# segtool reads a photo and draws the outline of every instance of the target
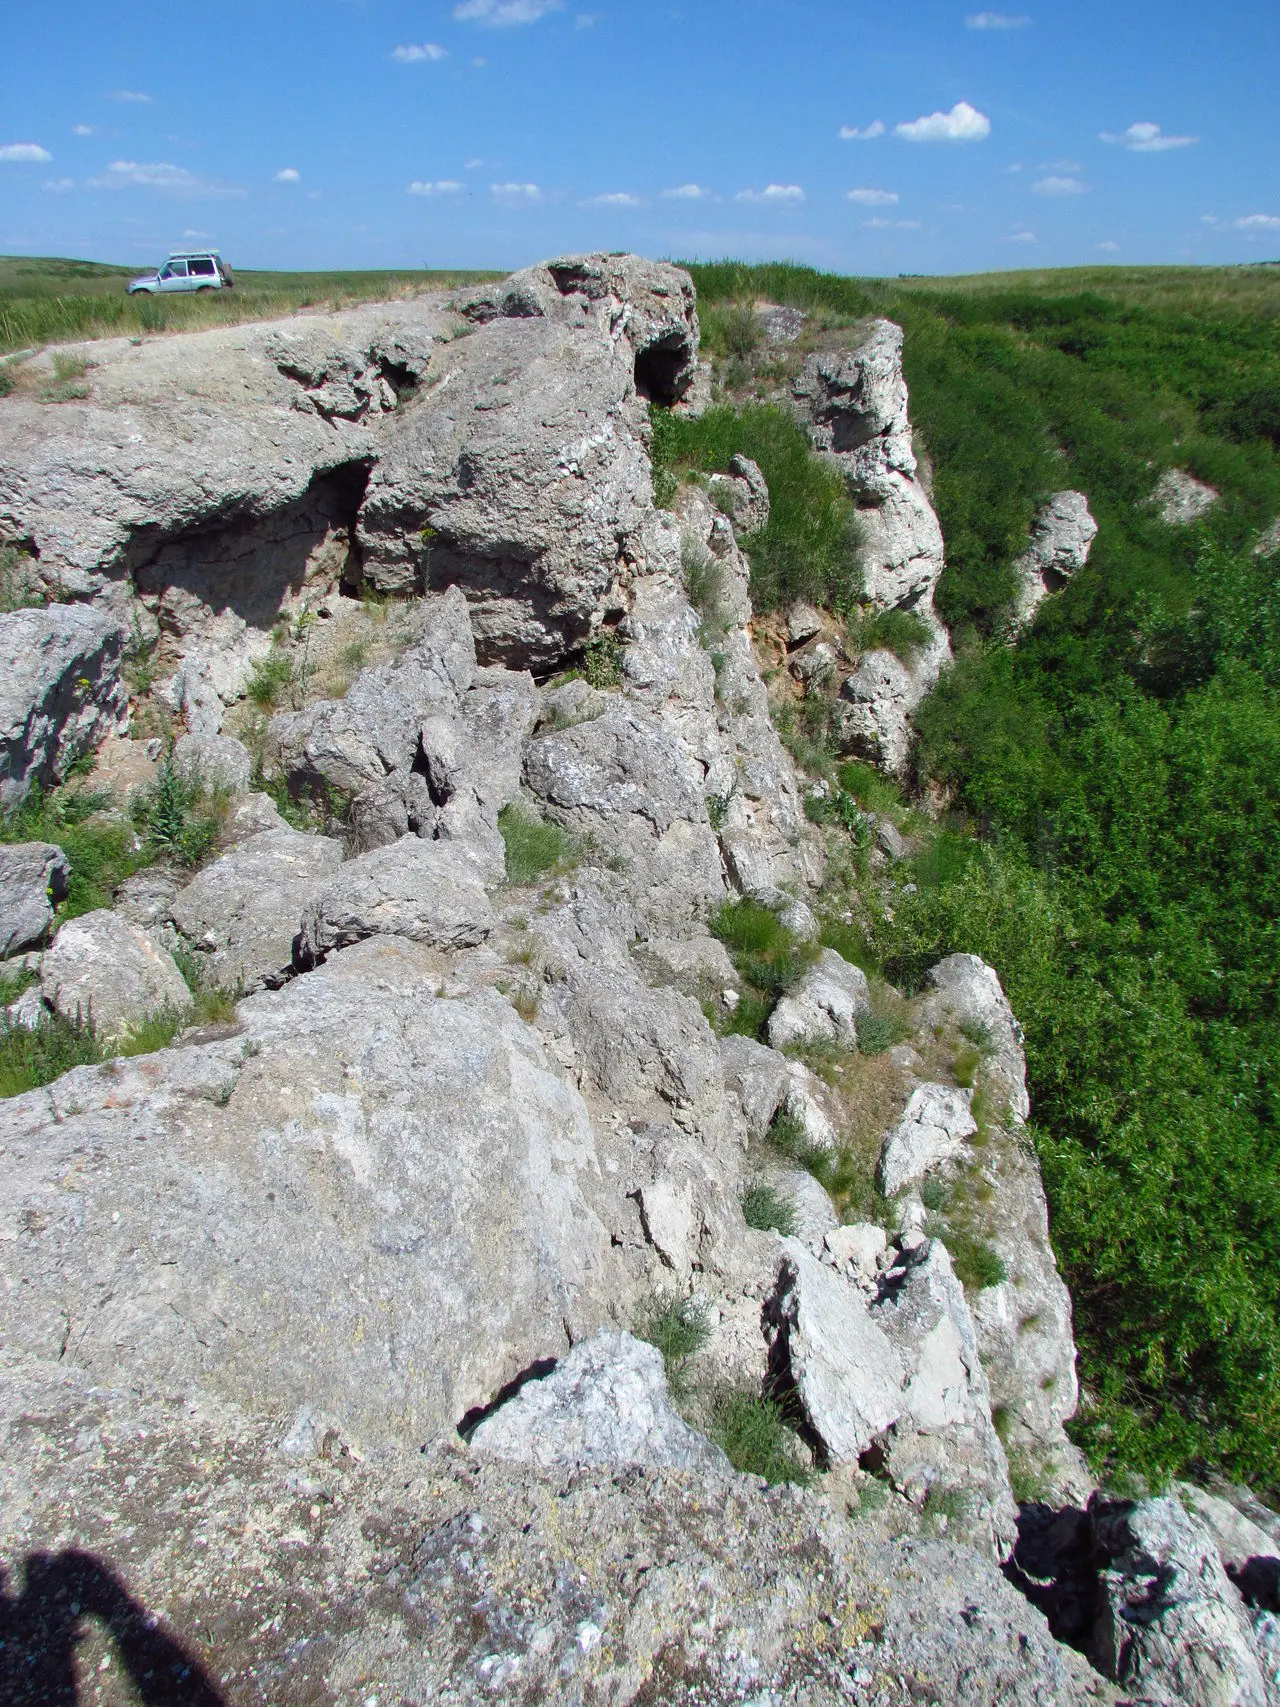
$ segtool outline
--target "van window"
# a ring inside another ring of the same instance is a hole
[[[181,259],[168,262],[160,274],[160,278],[175,277],[184,278],[188,276],[187,263]]]
[[[192,276],[213,276],[215,272],[214,261],[208,257],[198,257],[192,259],[189,264],[189,271]]]

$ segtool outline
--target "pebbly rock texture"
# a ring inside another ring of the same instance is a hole
[[[237,992],[277,986],[292,975],[304,910],[342,862],[342,844],[334,839],[306,834],[284,825],[251,835],[204,869],[174,898],[169,917],[203,960],[206,981]]]
[[[181,1013],[193,1006],[191,993],[169,952],[144,929],[103,908],[64,923],[40,964],[41,989],[48,1005],[68,1020],[89,1025],[102,1042],[118,1042],[147,1017],[168,1011]]]
[[[723,1454],[681,1419],[671,1405],[661,1354],[656,1348],[624,1332],[607,1330],[576,1346],[549,1374],[526,1382],[515,1395],[482,1420],[469,1437],[474,1450],[491,1456],[550,1468],[559,1465],[638,1465],[718,1472],[730,1468]]]
[[[465,948],[482,941],[494,927],[495,915],[471,865],[446,845],[410,836],[349,861],[321,888],[302,915],[299,953],[304,964],[315,964],[333,952],[375,935],[395,936],[441,949]]]
[[[1015,630],[1027,624],[1044,598],[1058,591],[1074,573],[1085,566],[1099,527],[1089,511],[1086,494],[1076,491],[1062,491],[1052,495],[1038,512],[1032,525],[1030,545],[1013,563],[1019,586],[1014,602],[1013,623]]]
[[[1200,519],[1219,501],[1220,495],[1217,489],[1199,480],[1184,469],[1167,469],[1158,482],[1152,498],[1162,520],[1170,526],[1187,526]]]
[[[240,1004],[238,1033],[222,1042],[84,1069],[0,1106],[0,1197],[8,1220],[5,1264],[26,1282],[1,1305],[4,1343],[15,1356],[58,1359],[105,1385],[120,1382],[150,1393],[198,1392],[283,1421],[307,1404],[334,1417],[344,1438],[371,1447],[435,1439],[538,1358],[562,1354],[568,1337],[600,1326],[611,1294],[609,1238],[582,1195],[596,1164],[594,1135],[580,1096],[557,1077],[537,1039],[497,994],[438,999],[439,974],[414,946],[381,939],[334,956],[324,968]]]
[[[906,765],[910,739],[909,715],[933,686],[951,654],[949,640],[933,608],[933,594],[945,560],[941,528],[920,480],[908,414],[908,394],[902,370],[903,329],[886,320],[872,320],[857,348],[810,355],[795,389],[797,408],[810,427],[815,445],[831,455],[845,475],[857,504],[867,596],[875,608],[900,608],[914,612],[924,621],[930,638],[909,667],[887,653],[869,653],[843,697],[858,709],[841,726],[846,749],[899,774]]]
[[[857,1049],[857,1020],[870,1012],[869,986],[864,972],[846,962],[835,950],[823,949],[812,966],[776,1005],[766,1027],[771,1048],[781,1051],[790,1044],[806,1041],[826,1041]]]
[[[118,622],[108,612],[70,605],[52,605],[42,609],[26,609],[0,615],[0,807],[8,812],[24,798],[33,783],[60,784],[73,762],[128,726],[128,697],[120,672],[125,637]]]
[[[70,868],[62,848],[41,842],[0,845],[0,960],[42,944],[53,921],[53,906],[66,895]]]

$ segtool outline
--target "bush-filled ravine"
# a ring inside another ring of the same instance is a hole
[[[1258,536],[1280,515],[1280,269],[1090,274],[1067,296],[1050,275],[1019,283],[846,280],[793,268],[693,268],[704,301],[786,301],[836,321],[879,312],[903,323],[912,419],[930,460],[949,561],[937,600],[953,630],[958,662],[919,714],[918,777],[946,785],[958,812],[888,914],[871,911],[869,946],[889,977],[910,985],[943,953],[976,951],[996,966],[1026,1031],[1037,1143],[1052,1207],[1055,1246],[1074,1294],[1085,1399],[1076,1433],[1100,1469],[1160,1478],[1214,1467],[1280,1494],[1280,1016],[1280,554],[1257,555]],[[1001,641],[1015,555],[1040,498],[1065,486],[1082,488],[1101,527],[1091,560],[1013,649]],[[1194,528],[1166,527],[1149,501],[1161,472],[1177,466],[1215,485],[1222,501]]]

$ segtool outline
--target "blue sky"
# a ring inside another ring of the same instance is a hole
[[[1226,262],[1280,257],[1280,7],[1275,0],[1092,0],[1000,8],[926,0],[360,0],[136,0],[120,8],[65,0],[56,10],[8,8],[0,130],[0,251],[143,262],[205,239],[246,267],[509,266],[571,249],[618,248],[689,258],[792,258],[848,273],[944,272],[1092,263]]]

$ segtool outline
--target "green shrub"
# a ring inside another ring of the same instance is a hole
[[[148,790],[134,806],[134,820],[145,832],[156,853],[190,869],[199,866],[215,847],[223,803],[200,783],[182,775],[167,761]]]
[[[742,1212],[748,1227],[762,1231],[775,1231],[784,1236],[793,1236],[796,1231],[795,1211],[790,1201],[782,1196],[775,1188],[763,1181],[757,1181],[748,1186],[742,1197]]]
[[[989,1244],[967,1229],[951,1225],[944,1231],[943,1239],[951,1256],[954,1271],[966,1289],[977,1291],[1001,1284],[1007,1279],[1007,1270],[997,1251]]]
[[[741,976],[756,990],[777,999],[793,985],[817,956],[817,944],[799,942],[783,924],[776,913],[756,902],[745,898],[722,904],[710,921],[712,933],[726,945]]]
[[[685,538],[682,543],[681,562],[686,597],[701,619],[700,636],[704,644],[724,633],[726,626],[723,613],[724,573],[722,564],[706,546],[691,538]]]
[[[744,1391],[730,1391],[719,1396],[713,1409],[709,1436],[726,1454],[734,1468],[743,1473],[759,1476],[772,1484],[791,1483],[803,1486],[811,1480],[811,1473],[802,1462],[791,1432],[786,1428],[782,1407],[772,1400]]]
[[[855,511],[841,474],[815,455],[805,433],[786,410],[770,406],[752,406],[739,412],[715,407],[696,420],[652,408],[654,469],[667,473],[726,471],[734,453],[744,453],[759,464],[770,489],[770,518],[766,527],[748,541],[753,604],[762,612],[803,599],[851,613],[861,592],[860,538]]]
[[[53,1013],[42,1017],[36,1027],[29,1030],[0,1015],[0,1097],[11,1097],[47,1084],[75,1067],[96,1063],[102,1059],[102,1052],[88,1024],[71,1022]]]
[[[529,808],[513,803],[499,814],[499,827],[505,845],[506,881],[513,886],[530,884],[547,875],[568,870],[576,862],[577,852],[573,838],[559,826],[537,817]]]
[[[584,648],[584,660],[583,673],[590,686],[598,690],[616,689],[621,685],[623,678],[623,644],[614,633],[604,633],[587,642]]]
[[[902,1018],[895,1014],[872,1012],[859,1017],[857,1021],[857,1037],[859,1052],[864,1055],[871,1056],[884,1053],[909,1037],[911,1029]]]
[[[825,1179],[831,1169],[833,1158],[830,1152],[810,1140],[801,1121],[783,1106],[775,1115],[768,1131],[768,1140],[778,1152],[820,1180]]]
[[[47,793],[35,784],[22,804],[0,821],[0,842],[47,841],[62,847],[70,866],[68,894],[58,910],[58,919],[72,918],[109,905],[118,883],[154,862],[160,850],[138,837],[132,823],[121,814],[107,812],[111,796],[105,791],[88,789],[77,779]]]
[[[294,680],[294,670],[290,655],[274,645],[267,654],[252,663],[246,687],[248,698],[263,711],[276,709]]]
[[[854,629],[853,640],[860,652],[879,650],[889,651],[908,664],[913,663],[932,638],[933,631],[925,620],[914,611],[894,607],[873,612],[864,612]]]
[[[41,389],[40,400],[46,403],[58,403],[79,400],[88,397],[90,389],[84,377],[88,370],[88,363],[83,359],[59,352],[53,356],[53,379]]]
[[[710,1324],[706,1307],[692,1300],[654,1296],[641,1313],[634,1330],[639,1337],[654,1345],[661,1353],[668,1382],[673,1392],[679,1394],[687,1389],[687,1367],[706,1344],[710,1335]]]

